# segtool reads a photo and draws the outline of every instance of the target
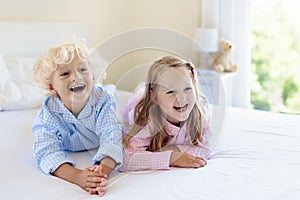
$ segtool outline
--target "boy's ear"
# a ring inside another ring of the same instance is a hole
[[[94,74],[93,77],[93,85],[96,85],[97,84]]]
[[[51,83],[49,85],[49,89],[51,92],[52,93],[56,93],[56,91]]]
[[[54,89],[51,83],[49,84],[49,88],[51,91],[54,90]]]

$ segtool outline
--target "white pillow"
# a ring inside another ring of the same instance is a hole
[[[7,105],[11,103],[17,102],[20,99],[21,95],[20,91],[16,85],[12,80],[9,72],[5,63],[2,55],[0,54],[0,98],[0,110],[5,110]]]
[[[37,57],[32,57],[12,56],[3,58],[0,53],[0,91],[0,110],[9,110],[28,109],[33,108],[40,107],[45,97],[44,93],[40,87],[33,81],[33,74],[32,67],[36,61]],[[107,84],[102,86],[108,91],[115,96],[118,104],[117,108],[121,110],[125,109],[125,105],[128,97],[131,93],[122,91],[116,93],[116,86],[113,84]],[[120,108],[120,103],[122,104]]]
[[[34,64],[38,57],[30,57],[12,56],[10,57],[5,57],[4,59],[6,67],[10,77],[7,81],[6,85],[11,85],[10,87],[6,86],[5,88],[6,94],[6,102],[0,104],[1,110],[11,110],[26,109],[35,108],[41,106],[43,100],[45,96],[42,90],[33,80],[33,73],[32,68]]]

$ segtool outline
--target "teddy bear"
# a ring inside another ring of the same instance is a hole
[[[225,72],[233,72],[237,71],[239,67],[237,64],[233,64],[232,61],[231,57],[231,53],[233,50],[233,46],[230,42],[223,39],[220,39],[219,46],[219,51],[213,61],[214,69],[218,72],[220,73]]]

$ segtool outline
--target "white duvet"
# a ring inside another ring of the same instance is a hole
[[[117,173],[110,178],[106,194],[102,199],[116,200],[153,199],[191,200],[195,199],[200,200],[204,199],[211,200],[244,200],[248,199],[275,200],[300,200],[300,117],[296,115],[287,115],[235,108],[226,108],[226,117],[221,137],[212,152],[211,157],[206,167],[198,169],[183,169],[175,168],[165,171],[156,171]],[[97,199],[101,197],[90,195],[77,186],[54,177],[45,175],[37,169],[32,157],[32,146],[34,138],[31,132],[31,125],[38,109],[27,110],[0,112],[0,152],[1,156],[0,181],[0,199],[49,199],[53,200],[66,199]],[[91,155],[87,152],[71,153],[78,166],[82,168],[91,165]],[[118,91],[119,109],[122,109],[128,96],[126,92]]]

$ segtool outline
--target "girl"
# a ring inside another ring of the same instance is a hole
[[[170,169],[168,167],[198,168],[206,165],[206,158],[210,150],[207,146],[207,137],[210,135],[208,111],[208,105],[207,101],[199,92],[197,78],[195,69],[192,64],[178,58],[168,56],[154,62],[149,71],[147,81],[144,88],[140,89],[132,98],[129,103],[125,113],[125,123],[129,128],[123,140],[124,150],[124,156],[122,170]],[[137,98],[143,89],[143,98]],[[131,113],[134,113],[132,117]]]

